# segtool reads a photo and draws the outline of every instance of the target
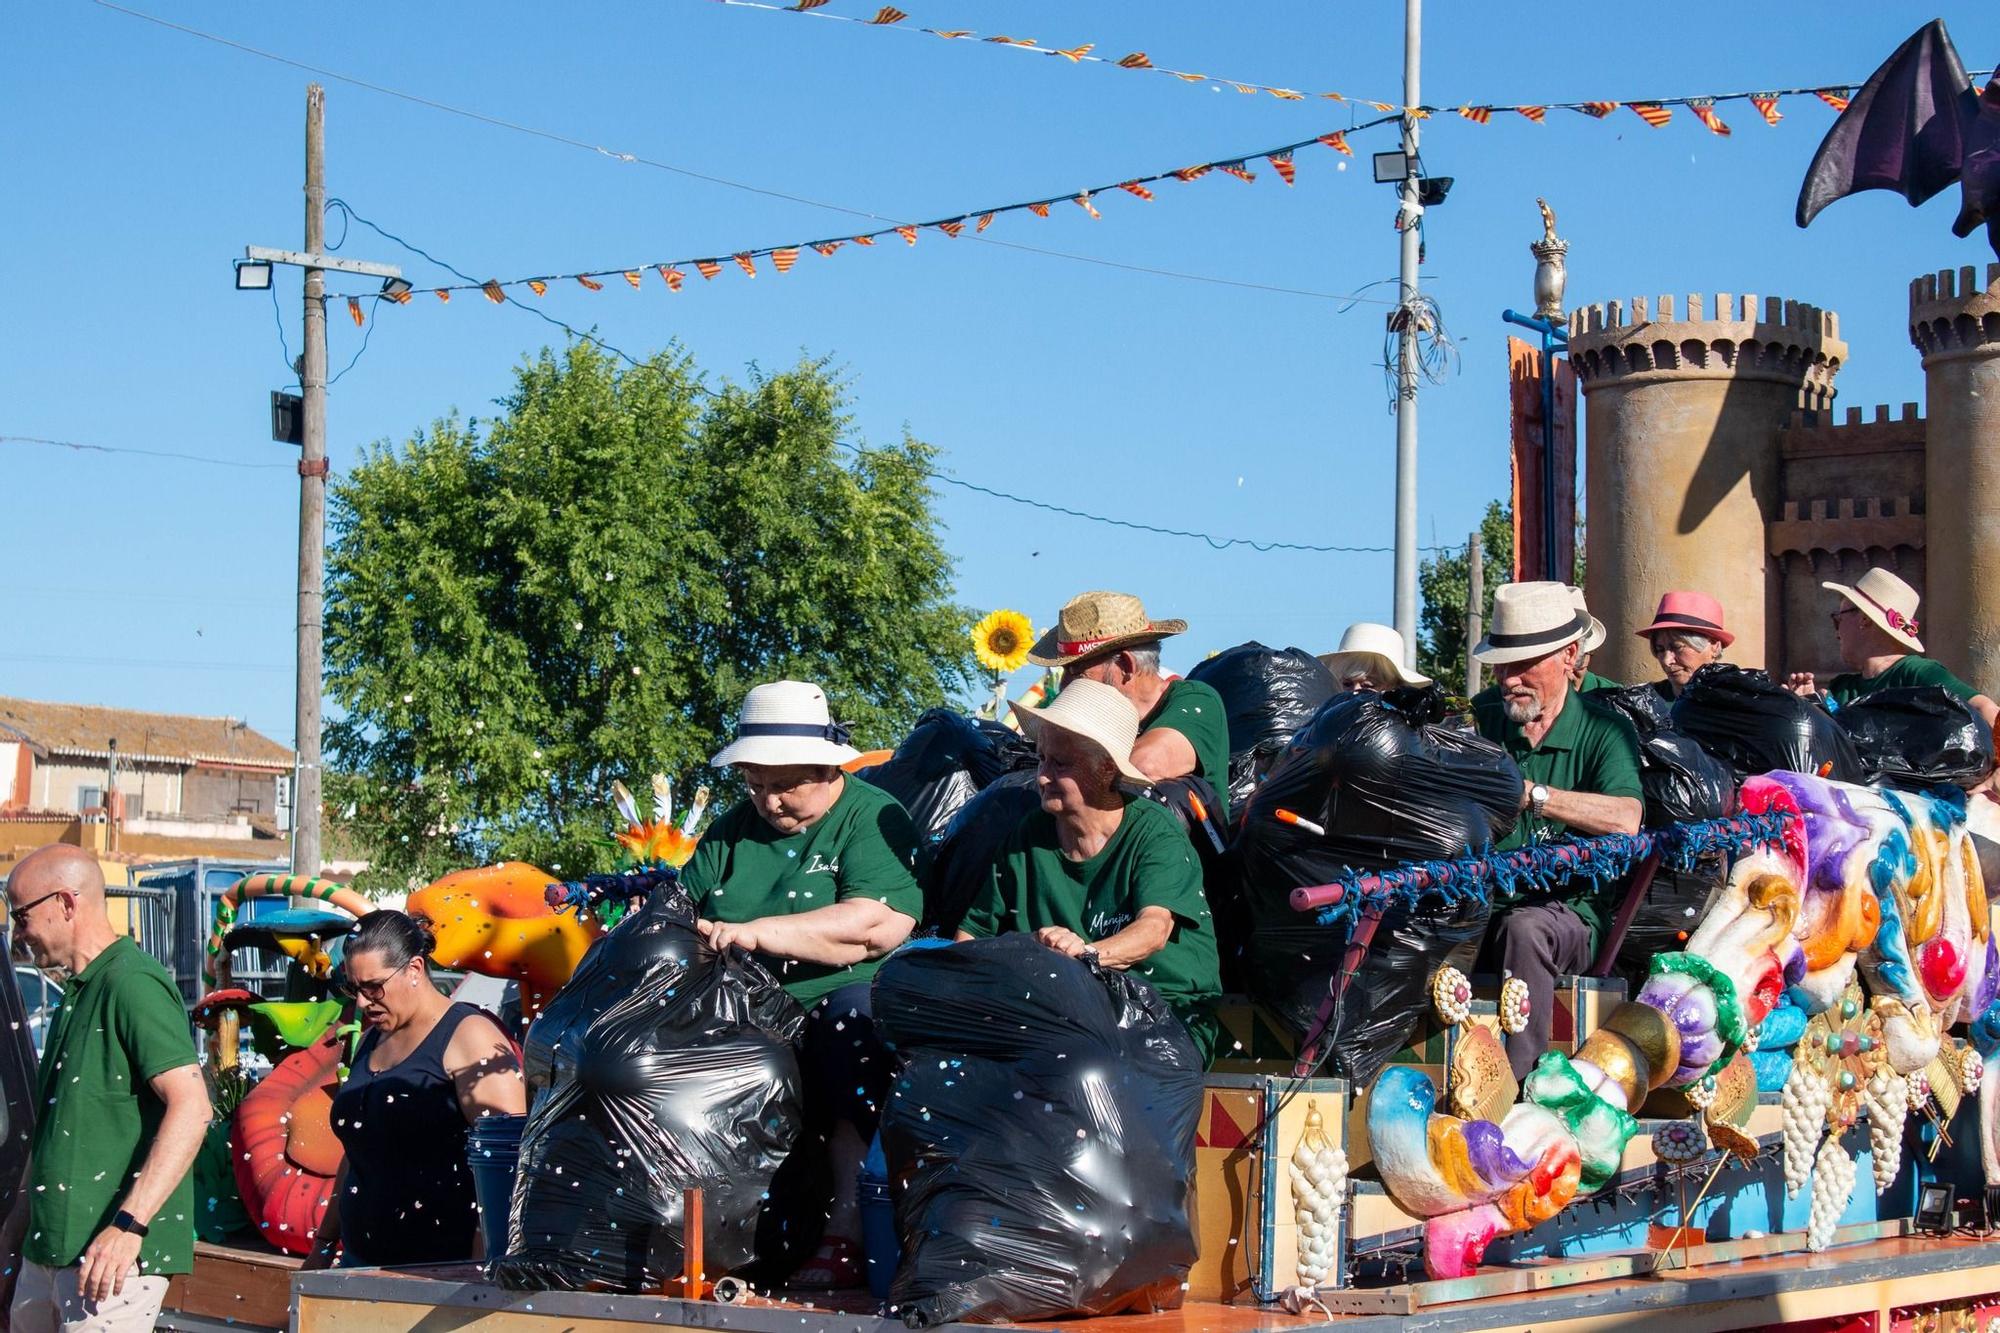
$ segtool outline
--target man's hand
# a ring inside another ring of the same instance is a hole
[[[1058,925],[1038,929],[1034,934],[1035,941],[1071,959],[1081,959],[1091,947],[1091,942],[1074,932]]]
[[[1814,698],[1818,693],[1814,673],[1808,672],[1794,672],[1787,677],[1786,687],[1801,698]]]
[[[99,1303],[121,1293],[124,1276],[136,1264],[142,1242],[141,1237],[113,1226],[105,1228],[94,1238],[80,1258],[79,1292],[87,1300]]]
[[[756,933],[751,923],[730,923],[698,919],[695,926],[709,946],[719,952],[734,946],[755,953],[759,947]]]

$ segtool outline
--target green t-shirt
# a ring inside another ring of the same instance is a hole
[[[1586,693],[1598,689],[1622,689],[1622,684],[1587,669],[1583,674],[1581,682],[1575,687],[1579,693]]]
[[[1941,686],[1966,704],[1983,692],[1959,679],[1938,661],[1919,655],[1907,655],[1897,660],[1888,670],[1870,679],[1857,673],[1845,673],[1834,677],[1824,692],[1838,706],[1844,706],[1882,689],[1930,686]]]
[[[1097,855],[1078,863],[1062,854],[1053,815],[1039,809],[1025,817],[998,852],[988,882],[960,925],[965,933],[982,938],[1012,931],[1031,932],[1049,926],[1062,926],[1093,942],[1107,938],[1130,926],[1144,908],[1158,905],[1174,915],[1174,929],[1165,946],[1133,969],[1152,984],[1187,1025],[1206,1061],[1218,1030],[1211,1005],[1220,993],[1219,964],[1214,930],[1198,864],[1187,836],[1166,810],[1147,798],[1128,798],[1120,826]]]
[[[198,1062],[187,1013],[169,973],[127,937],[119,937],[71,979],[45,1044],[39,1076],[40,1116],[35,1128],[30,1169],[30,1218],[23,1250],[25,1259],[54,1269],[75,1265],[94,1237],[111,1223],[144,1164],[164,1116],[165,1104],[150,1088],[150,1079]],[[184,1174],[151,1222],[137,1259],[143,1276],[171,1275],[191,1272],[194,1224],[192,1177]]]
[[[842,794],[817,822],[797,834],[782,836],[746,802],[729,809],[704,833],[680,880],[704,918],[741,924],[764,917],[805,913],[853,899],[874,899],[915,920],[922,918],[923,898],[913,872],[917,843],[915,828],[901,805],[888,793],[851,777],[844,781]],[[801,1005],[809,1007],[839,987],[872,979],[882,960],[874,959],[845,967],[783,959],[761,953],[757,955]]]
[[[1206,683],[1182,679],[1171,682],[1149,718],[1141,725],[1141,735],[1162,727],[1178,732],[1189,741],[1196,755],[1195,773],[1205,779],[1215,790],[1221,809],[1215,813],[1219,822],[1227,828],[1230,749],[1225,706],[1218,692]]]
[[[1530,746],[1519,725],[1505,718],[1497,685],[1481,692],[1472,702],[1479,734],[1503,746],[1528,781],[1556,789],[1643,800],[1638,736],[1631,723],[1611,708],[1570,691],[1553,725],[1538,745]],[[1524,808],[1513,828],[1495,847],[1502,852],[1561,836],[1567,831],[1559,822],[1545,817],[1537,818]],[[1594,950],[1602,923],[1604,900],[1612,886],[1590,889],[1589,881],[1575,881],[1566,902],[1589,926]]]

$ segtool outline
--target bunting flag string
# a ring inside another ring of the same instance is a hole
[[[899,238],[908,246],[915,246],[924,230],[933,230],[949,238],[959,238],[971,223],[975,237],[1000,216],[1023,211],[1047,219],[1054,204],[1075,205],[1096,221],[1103,217],[1095,201],[1108,192],[1120,192],[1150,203],[1156,196],[1152,187],[1163,182],[1190,182],[1217,171],[1251,183],[1259,175],[1246,164],[1261,158],[1289,188],[1299,172],[1297,150],[1320,146],[1346,157],[1355,155],[1347,136],[1395,122],[1396,116],[1386,115],[1351,128],[1238,155],[1041,198],[971,210],[916,223],[894,223],[869,232],[718,252],[705,257],[690,257],[479,282],[463,281],[429,289],[438,301],[448,303],[455,292],[479,291],[497,305],[522,289],[538,297],[545,296],[551,284],[573,282],[592,292],[603,291],[606,280],[621,279],[635,290],[643,288],[643,271],[653,268],[670,291],[681,292],[687,266],[706,280],[716,279],[731,261],[750,279],[760,275],[756,261],[767,257],[778,274],[790,272],[806,248],[828,258],[845,245],[872,246],[889,237]],[[350,299],[350,313],[360,323],[359,299]],[[407,305],[408,292],[395,299]]]

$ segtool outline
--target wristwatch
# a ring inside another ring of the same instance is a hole
[[[114,1216],[111,1225],[120,1230],[144,1239],[149,1233],[148,1227],[140,1222],[129,1212],[121,1209]]]
[[[1529,796],[1529,812],[1536,817],[1541,817],[1550,796],[1550,790],[1546,785],[1538,783],[1531,786]]]

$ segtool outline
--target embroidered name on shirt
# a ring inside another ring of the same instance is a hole
[[[827,861],[819,853],[813,853],[803,873],[809,875],[819,873],[838,873],[840,868],[838,861]]]

